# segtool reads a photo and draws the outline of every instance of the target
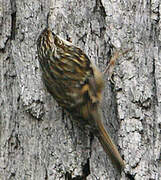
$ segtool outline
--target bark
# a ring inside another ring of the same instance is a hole
[[[26,0],[22,1],[18,0],[0,0],[0,179],[5,180],[12,179],[21,180],[25,179],[30,180],[59,180],[84,179],[91,180],[118,179],[145,180],[150,179],[159,180],[161,177],[161,137],[160,133],[161,123],[161,53],[160,49],[161,43],[161,37],[160,33],[161,25],[161,2],[158,0],[122,0],[118,1],[98,0],[73,0],[69,1],[61,0]],[[115,49],[131,49],[128,53],[117,60],[113,76],[114,83],[110,82],[106,73],[105,76],[105,88],[102,106],[103,116],[103,121],[107,129],[117,146],[126,163],[125,171],[120,175],[112,164],[108,157],[104,152],[97,139],[92,136],[89,132],[80,130],[70,119],[68,114],[61,109],[46,90],[41,79],[41,72],[36,51],[36,41],[41,31],[47,26],[47,14],[49,14],[49,25],[53,31],[66,39],[70,37],[73,43],[83,49],[90,58],[103,71],[108,63]]]

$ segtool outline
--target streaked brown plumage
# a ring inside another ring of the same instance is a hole
[[[120,171],[124,167],[124,163],[116,147],[104,127],[101,120],[101,113],[100,104],[102,97],[102,92],[104,87],[104,83],[102,75],[98,69],[92,63],[83,51],[69,42],[62,39],[58,36],[53,33],[49,28],[45,28],[38,38],[37,45],[38,54],[39,60],[42,70],[42,77],[47,89],[58,103],[61,106],[65,109],[72,115],[73,119],[78,120],[80,125],[84,127],[87,126],[93,134],[97,136],[105,151],[110,157],[112,161],[117,167]]]

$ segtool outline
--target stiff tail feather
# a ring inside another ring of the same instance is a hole
[[[109,156],[112,162],[119,170],[120,172],[124,167],[125,165],[123,160],[120,155],[120,154],[117,149],[117,148],[113,142],[111,138],[105,129],[101,121],[99,121],[97,122],[98,132],[97,137],[99,140],[102,146],[105,151]]]
[[[121,172],[121,171],[124,167],[125,165],[123,159],[122,159],[120,154],[116,146],[113,142],[110,136],[106,130],[105,129],[103,124],[101,120],[101,113],[98,109],[97,113],[95,110],[96,114],[94,112],[92,116],[92,117],[95,122],[96,128],[97,126],[97,131],[96,135],[100,142],[105,152],[107,153],[115,167],[117,167],[120,172]]]

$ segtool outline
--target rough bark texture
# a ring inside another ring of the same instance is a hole
[[[158,0],[117,0],[113,1],[105,0],[50,0],[22,0],[0,0],[0,180],[16,179],[17,180],[59,180],[84,179],[91,180],[120,179],[143,180],[152,179],[157,180],[161,179],[161,76],[161,37],[160,33],[161,27],[161,2]],[[73,43],[82,48],[88,55],[100,68],[103,71],[111,56],[113,47],[132,50],[124,56],[119,58],[116,64],[114,74],[114,84],[108,81],[107,75],[105,75],[106,89],[105,87],[104,98],[102,106],[104,123],[118,147],[121,154],[124,157],[126,164],[125,172],[120,175],[112,165],[102,148],[97,139],[92,136],[89,132],[84,132],[77,127],[70,119],[68,115],[63,111],[46,91],[41,79],[41,73],[36,52],[36,41],[40,33],[47,24],[47,15],[49,12],[49,25],[53,31],[66,39],[70,37]]]

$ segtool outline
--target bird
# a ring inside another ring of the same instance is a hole
[[[103,74],[100,71],[96,66],[81,49],[70,42],[62,38],[56,34],[47,26],[40,34],[37,41],[37,48],[38,58],[40,65],[42,73],[42,79],[45,85],[47,90],[53,97],[61,107],[67,111],[71,115],[73,120],[78,122],[82,128],[88,128],[93,135],[97,137],[104,150],[108,155],[111,160],[112,164],[120,171],[124,170],[125,164],[117,148],[109,134],[106,130],[102,122],[102,114],[101,107],[102,97],[104,86]]]

